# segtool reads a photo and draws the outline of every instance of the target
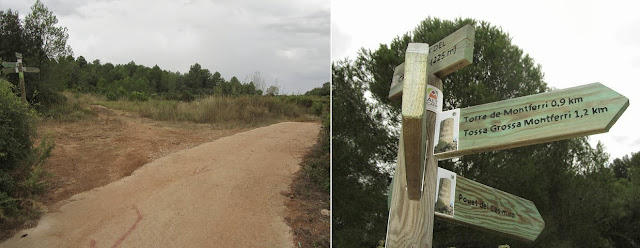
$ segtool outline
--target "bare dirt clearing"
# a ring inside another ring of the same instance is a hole
[[[3,247],[176,247],[285,247],[293,245],[290,231],[284,220],[284,204],[293,173],[298,170],[300,159],[314,142],[319,129],[317,123],[281,123],[219,139],[224,136],[240,132],[242,130],[212,130],[205,125],[186,124],[182,125],[167,124],[138,117],[134,118],[124,113],[93,105],[93,110],[99,113],[97,120],[47,125],[56,141],[56,148],[52,157],[45,167],[57,175],[54,179],[54,189],[47,196],[48,204],[75,195],[69,199],[54,204],[42,218],[36,228],[24,230],[2,244]],[[191,149],[181,150],[217,138],[215,142],[206,143]],[[73,194],[102,185],[107,185],[79,194]],[[142,164],[153,161],[137,170]]]
[[[91,105],[91,110],[96,113],[97,117],[74,122],[46,122],[38,126],[38,132],[42,136],[49,136],[55,140],[55,148],[51,156],[47,161],[44,167],[55,176],[50,178],[51,188],[42,200],[48,206],[81,192],[102,186],[129,175],[141,166],[165,155],[240,132],[248,130],[242,129],[214,130],[209,124],[178,123],[155,121],[122,111],[108,109],[99,105]]]

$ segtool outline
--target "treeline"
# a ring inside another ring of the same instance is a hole
[[[56,16],[38,0],[31,8],[32,12],[22,21],[17,11],[7,10],[0,10],[0,57],[5,61],[16,61],[15,52],[22,53],[24,66],[40,68],[40,73],[25,73],[27,97],[29,102],[46,106],[63,102],[64,98],[59,92],[65,90],[103,94],[110,100],[125,98],[143,100],[153,96],[173,100],[190,101],[201,95],[239,96],[244,95],[279,95],[277,82],[268,87],[263,76],[258,71],[246,76],[243,83],[235,76],[227,80],[218,72],[212,72],[195,62],[187,73],[173,72],[161,69],[158,65],[151,67],[139,65],[132,61],[126,64],[103,63],[99,60],[88,61],[82,56],[74,57],[71,47],[67,45],[68,34],[66,28],[58,26]],[[18,75],[14,73],[3,76],[15,85],[18,85]]]
[[[218,71],[212,73],[197,63],[191,66],[188,73],[173,72],[161,69],[157,64],[151,68],[141,65],[136,65],[133,61],[126,64],[114,65],[110,63],[101,64],[100,60],[95,60],[89,63],[82,55],[75,59],[70,55],[50,63],[51,83],[55,84],[57,89],[73,89],[82,92],[100,93],[106,95],[109,100],[116,100],[123,97],[128,97],[135,92],[142,93],[148,96],[162,96],[168,99],[191,101],[198,95],[216,95],[229,96],[252,95],[263,95],[263,91],[252,81],[243,84],[235,76],[228,80],[222,77]],[[274,96],[279,92],[272,90],[266,93]],[[256,79],[262,80],[258,73],[254,73]],[[264,87],[264,82],[260,81],[261,86]]]

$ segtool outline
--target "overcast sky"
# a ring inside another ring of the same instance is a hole
[[[630,106],[608,133],[590,136],[590,141],[595,145],[599,140],[604,143],[607,152],[614,158],[640,151],[640,77],[637,76],[640,71],[640,6],[632,1],[556,1],[492,1],[462,0],[453,2],[447,1],[416,1],[398,0],[394,1],[334,0],[331,7],[332,51],[332,60],[337,61],[346,57],[355,58],[360,48],[376,49],[380,43],[389,44],[393,38],[413,30],[419,22],[429,16],[442,19],[469,18],[487,21],[501,28],[512,37],[512,42],[540,64],[545,75],[545,80],[550,87],[561,89],[596,82],[600,82],[630,99]]]
[[[277,78],[282,93],[303,93],[330,80],[330,0],[272,0],[268,1],[226,0],[41,0],[59,18],[59,25],[69,28],[69,42],[76,56],[84,56],[89,62],[99,58],[104,63],[121,64],[131,62],[151,67],[157,63],[162,69],[186,73],[191,65],[198,63],[212,72],[218,71],[228,80],[235,75],[242,82],[249,73],[260,71],[271,86]],[[30,1],[0,0],[0,8],[18,10],[22,19],[28,15],[35,0]]]

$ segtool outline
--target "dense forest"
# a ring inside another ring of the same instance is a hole
[[[372,51],[363,49],[354,61],[343,60],[332,64],[333,129],[332,138],[333,226],[333,247],[376,247],[384,242],[388,215],[387,196],[396,156],[399,132],[398,128],[401,102],[387,99],[394,68],[404,61],[404,52],[409,42],[420,42],[432,44],[465,25],[472,24],[476,28],[473,63],[443,79],[444,91],[444,110],[459,108],[544,92],[551,90],[544,81],[541,66],[514,44],[508,34],[488,23],[469,19],[450,21],[427,17],[412,32],[402,35]],[[536,205],[545,222],[545,228],[535,242],[528,243],[465,227],[436,220],[434,228],[434,247],[496,247],[507,244],[511,247],[640,247],[640,152],[611,160],[602,143],[593,148],[588,142],[588,136],[572,139],[524,147],[464,156],[457,160],[440,161],[439,166],[478,182],[530,200]]]

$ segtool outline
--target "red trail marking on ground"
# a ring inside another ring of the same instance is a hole
[[[138,217],[133,225],[111,246],[111,248],[115,248],[119,246],[127,237],[133,231],[136,229],[137,225],[143,218],[143,217],[136,205],[132,205],[132,208],[137,211],[136,212]],[[93,238],[90,242],[90,248],[97,248],[97,241]]]
[[[193,173],[194,175],[199,174],[210,171],[211,169],[206,167],[205,165],[205,167],[197,168],[195,169]]]

